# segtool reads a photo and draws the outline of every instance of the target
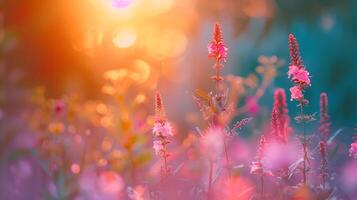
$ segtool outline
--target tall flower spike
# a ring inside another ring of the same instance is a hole
[[[320,122],[319,131],[322,135],[325,140],[329,137],[330,133],[330,127],[331,125],[330,120],[329,122],[330,117],[328,113],[328,97],[326,93],[321,93],[320,98]]]
[[[272,134],[277,138],[285,142],[287,142],[289,133],[291,132],[290,123],[290,118],[289,118],[287,106],[286,101],[286,97],[285,90],[281,88],[279,88],[275,90],[274,95],[274,104],[272,114],[271,124],[272,128]]]
[[[291,64],[289,67],[288,76],[295,85],[294,86],[290,88],[291,96],[291,100],[295,99],[301,103],[307,103],[304,98],[303,91],[306,88],[311,86],[310,75],[308,71],[306,70],[300,54],[299,46],[297,41],[294,35],[290,34],[288,38],[289,48],[290,58]]]
[[[157,91],[155,95],[155,122],[153,126],[152,130],[154,137],[153,144],[153,148],[155,152],[155,154],[161,157],[163,161],[162,163],[161,170],[162,178],[167,177],[169,173],[169,169],[167,163],[167,158],[169,157],[169,153],[167,151],[167,146],[170,142],[170,137],[173,136],[173,133],[171,124],[166,120],[164,107],[163,105],[163,101],[160,93]]]
[[[166,116],[164,107],[162,98],[160,92],[156,91],[155,98],[155,121],[158,122],[164,122],[166,120]]]
[[[252,162],[250,172],[252,174],[261,175],[266,176],[264,175],[272,176],[272,173],[269,171],[265,170],[262,162],[264,155],[264,153],[266,145],[266,140],[263,134],[260,139],[258,149],[256,154],[255,161]]]
[[[289,34],[288,41],[289,45],[289,49],[291,65],[292,65],[296,66],[300,68],[304,68],[304,64],[301,56],[298,43],[296,38],[293,34]]]
[[[213,36],[212,40],[208,46],[208,57],[213,58],[218,62],[224,61],[225,63],[228,55],[228,49],[225,45],[223,41],[222,33],[220,25],[217,23],[214,25]],[[216,67],[220,66],[220,67],[222,66],[218,65]]]

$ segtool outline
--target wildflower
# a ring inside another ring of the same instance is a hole
[[[102,172],[99,176],[98,185],[99,185],[99,189],[103,192],[109,194],[117,195],[120,191],[121,192],[124,186],[124,183],[120,175],[113,171],[104,171],[106,172]]]
[[[309,76],[309,72],[304,68],[299,68],[298,66],[293,65],[289,66],[288,77],[288,78],[292,77],[292,81],[297,83],[301,85],[308,86],[312,85],[311,84],[310,78]]]
[[[57,115],[62,114],[64,110],[64,105],[65,107],[63,100],[59,99],[57,100],[55,100],[54,103],[53,109],[54,111]]]
[[[273,107],[271,120],[272,134],[277,138],[285,142],[286,142],[288,138],[288,134],[292,131],[289,125],[290,121],[290,119],[288,115],[288,111],[286,101],[286,97],[285,90],[281,88],[279,88],[275,90],[274,97],[274,105]]]
[[[289,66],[288,77],[296,85],[290,88],[291,96],[291,100],[295,99],[301,102],[303,102],[304,99],[303,90],[307,87],[311,86],[310,76],[308,71],[306,70],[302,59],[300,54],[298,42],[293,34],[290,34],[288,39],[289,45],[289,49],[291,65]]]
[[[225,63],[228,55],[228,49],[225,45],[223,41],[222,33],[220,25],[217,22],[214,26],[214,29],[213,38],[209,45],[208,46],[208,55],[210,58],[214,58],[218,62],[222,61],[222,59]]]
[[[246,107],[248,111],[248,113],[254,116],[257,115],[260,109],[258,102],[256,98],[252,96],[249,96],[247,99]]]
[[[296,100],[300,100],[304,97],[302,91],[302,89],[298,86],[294,86],[290,88],[291,96],[291,100],[295,99]]]
[[[170,143],[170,141],[169,137],[173,135],[172,128],[170,124],[167,120],[166,118],[165,111],[162,98],[160,93],[156,91],[155,100],[155,122],[152,130],[155,137],[154,141],[153,142],[153,148],[155,152],[155,154],[162,157],[163,159],[162,173],[164,176],[168,176],[167,158],[169,155],[166,148],[166,145]]]
[[[161,95],[158,91],[156,91],[155,100],[155,118],[156,122],[161,122],[166,121],[166,116],[164,107],[163,102]]]
[[[164,151],[164,146],[162,142],[163,141],[158,140],[154,140],[153,143],[153,148],[155,152],[156,155],[160,155],[161,152]]]
[[[264,176],[270,176],[274,175],[270,171],[266,170],[262,162],[263,157],[265,152],[264,153],[265,149],[266,141],[264,136],[262,136],[260,140],[259,144],[255,161],[252,162],[251,166],[250,173],[253,174],[260,176],[261,194],[265,193],[264,192]]]
[[[81,169],[79,164],[75,163],[74,162],[71,166],[71,170],[73,174],[79,174]]]
[[[217,126],[215,127],[211,127],[207,129],[203,135],[201,141],[200,139],[201,144],[201,148],[203,155],[207,155],[210,159],[214,160],[220,157],[221,156],[224,144],[223,138],[224,134],[224,130],[221,128]],[[208,155],[207,152],[210,152]]]
[[[349,154],[352,158],[357,159],[357,141],[353,143],[352,143],[349,150]]]
[[[130,187],[130,185],[127,189],[127,192],[129,199],[134,200],[144,200],[145,198],[144,199],[145,192],[145,188],[143,186],[139,185],[134,188]]]
[[[352,143],[350,147],[349,152],[350,157],[355,158],[353,159],[357,159],[357,126],[355,129],[355,136],[353,138],[354,142]]]
[[[304,64],[302,58],[300,54],[299,46],[297,40],[293,34],[289,34],[288,40],[289,44],[289,49],[291,65],[293,66],[297,66],[300,70],[300,68],[304,68]]]
[[[323,136],[326,139],[330,134],[330,128],[331,124],[329,121],[330,118],[328,112],[328,97],[326,93],[321,93],[320,98],[320,122],[319,131]]]
[[[168,122],[160,123],[162,122],[156,122],[154,123],[153,132],[155,136],[161,136],[166,137],[173,136],[173,133],[171,124]]]
[[[255,161],[252,162],[251,166],[250,173],[253,174],[264,176],[266,175],[271,176],[272,176],[272,173],[269,171],[264,169],[263,162],[262,164],[263,157],[265,152],[266,140],[264,136],[262,136],[260,140],[256,156]]]

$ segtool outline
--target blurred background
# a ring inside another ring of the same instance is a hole
[[[211,41],[213,24],[217,22],[221,24],[225,43],[229,49],[228,60],[223,70],[225,75],[231,74],[255,79],[251,74],[256,72],[256,67],[262,64],[258,61],[259,55],[276,56],[284,62],[259,102],[253,102],[253,107],[261,110],[263,119],[269,117],[273,101],[274,88],[283,87],[287,92],[291,85],[286,75],[289,63],[287,36],[293,32],[298,39],[303,59],[312,77],[312,87],[308,89],[306,95],[310,102],[308,109],[310,113],[319,113],[319,94],[326,91],[329,96],[329,109],[333,130],[344,128],[343,134],[338,137],[346,144],[350,143],[354,126],[357,122],[357,85],[356,81],[357,67],[357,1],[351,0],[84,0],[80,1],[66,0],[0,0],[0,124],[1,134],[0,155],[5,155],[10,146],[25,146],[32,141],[27,136],[18,143],[10,141],[15,138],[10,134],[14,132],[31,132],[24,127],[22,119],[28,115],[30,100],[34,92],[38,95],[45,91],[47,99],[70,99],[62,98],[70,93],[80,97],[82,102],[107,101],[109,96],[115,94],[117,99],[139,103],[146,102],[135,115],[139,122],[134,127],[140,127],[146,116],[154,114],[153,99],[155,90],[160,90],[163,96],[169,119],[175,122],[177,130],[184,135],[195,128],[199,119],[197,107],[192,99],[192,93],[198,88],[208,91],[213,87],[213,83],[209,78],[213,72],[212,67],[213,61],[207,58],[207,44]],[[105,104],[97,104],[96,109],[99,114],[107,113],[108,109]],[[111,118],[103,118],[99,121],[104,128],[111,125]],[[289,102],[290,115],[295,115],[297,111],[295,102]],[[124,115],[123,119],[130,115],[130,109],[124,106],[118,108]],[[132,127],[124,120],[120,127]],[[55,133],[62,126],[50,126]],[[60,112],[62,108],[60,101],[56,108]],[[11,189],[3,180],[1,186]],[[26,177],[26,164],[21,165]],[[234,103],[240,106],[246,104],[240,101]],[[76,113],[87,114],[81,108]],[[2,169],[1,174],[6,177],[6,170]],[[79,167],[74,164],[74,174]],[[150,130],[143,128],[142,133]],[[37,98],[36,102],[44,102]]]
[[[183,107],[183,113],[189,109],[191,104],[190,93],[195,88],[207,85],[212,63],[206,57],[207,52],[206,47],[211,37],[213,22],[220,22],[223,28],[224,38],[229,48],[229,58],[224,72],[243,76],[255,69],[258,55],[275,55],[285,60],[285,67],[280,73],[275,83],[277,87],[289,86],[285,73],[288,64],[287,35],[291,32],[297,36],[300,44],[303,58],[312,76],[313,86],[307,93],[313,107],[311,111],[317,110],[319,92],[326,91],[330,98],[330,111],[335,127],[351,127],[356,121],[357,105],[357,85],[354,79],[356,73],[357,41],[357,3],[352,0],[253,0],[214,0],[210,1],[198,0],[128,0],[42,1],[38,0],[16,1],[1,1],[1,74],[11,81],[16,78],[16,84],[26,88],[41,85],[45,86],[50,96],[58,97],[67,92],[76,91],[89,98],[101,98],[100,93],[104,72],[113,69],[128,69],[140,80],[142,87],[159,88],[164,93],[171,91],[167,107]],[[11,94],[5,93],[0,98],[12,100],[2,104],[3,110],[12,104],[15,108],[23,102],[22,98],[10,98]],[[9,87],[11,93],[17,93],[6,81],[3,87]],[[179,118],[183,114],[175,112],[173,117]],[[270,93],[267,99],[269,104]]]

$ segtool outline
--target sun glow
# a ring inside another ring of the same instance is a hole
[[[135,30],[131,28],[126,28],[118,31],[114,36],[112,41],[115,46],[119,48],[127,48],[133,45],[135,42],[137,38],[137,34]]]

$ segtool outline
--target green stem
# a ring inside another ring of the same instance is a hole
[[[304,154],[303,161],[303,182],[305,187],[307,184],[307,176],[306,171],[307,173],[307,148],[306,131],[306,125],[304,115],[303,102],[300,102],[301,113],[303,129],[303,150]]]

